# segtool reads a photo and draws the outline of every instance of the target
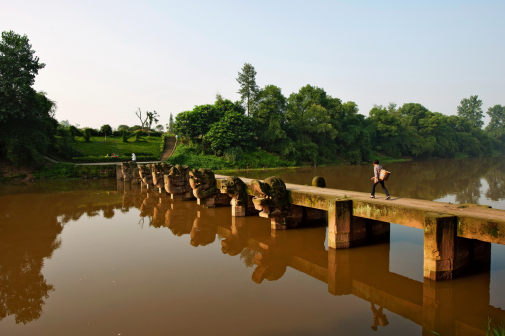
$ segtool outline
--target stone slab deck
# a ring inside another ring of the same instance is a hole
[[[390,200],[386,200],[384,195],[371,200],[369,193],[327,188],[322,188],[286,183],[286,187],[290,191],[292,204],[328,211],[336,201],[352,200],[353,212],[354,216],[399,224],[416,228],[424,229],[425,217],[427,213],[436,213],[446,215],[452,215],[457,217],[457,236],[466,238],[475,239],[485,242],[495,243],[505,245],[505,210],[492,209],[486,206],[472,205],[464,205],[397,197],[392,196]],[[219,188],[221,181],[228,178],[228,176],[216,175]],[[253,179],[241,177],[244,183],[249,185]],[[248,192],[252,194],[250,188]]]

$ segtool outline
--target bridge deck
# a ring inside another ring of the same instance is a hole
[[[322,188],[286,183],[287,188],[291,194],[291,200],[293,204],[317,209],[328,210],[331,203],[341,200],[348,199],[353,200],[353,212],[354,216],[389,222],[422,229],[424,228],[424,220],[426,213],[450,214],[458,217],[458,228],[457,235],[461,237],[475,239],[486,242],[505,244],[505,210],[492,209],[488,207],[473,204],[465,205],[396,197],[386,200],[384,196],[379,196],[375,199],[371,199],[369,193],[327,188]],[[222,175],[216,175],[218,182],[229,177]],[[249,186],[252,179],[240,177]]]

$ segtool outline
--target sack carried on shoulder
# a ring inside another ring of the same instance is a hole
[[[389,177],[391,172],[387,171],[383,169],[380,172],[380,180],[387,181]]]

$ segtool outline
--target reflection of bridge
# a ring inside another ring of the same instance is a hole
[[[142,216],[151,217],[151,225],[158,227],[167,227],[176,235],[189,234],[193,246],[204,246],[215,241],[216,234],[225,239],[221,241],[223,253],[234,256],[238,255],[246,248],[255,251],[254,262],[256,266],[252,276],[254,283],[279,280],[290,267],[328,284],[328,292],[334,295],[354,295],[371,303],[374,308],[374,325],[387,325],[387,319],[381,312],[381,307],[423,326],[423,334],[430,335],[435,331],[442,335],[485,335],[481,328],[490,316],[494,321],[505,320],[505,311],[495,308],[489,304],[490,269],[487,263],[478,274],[448,282],[436,282],[427,278],[422,283],[389,271],[389,224],[365,221],[365,226],[372,226],[381,228],[373,238],[368,240],[369,245],[356,249],[325,249],[326,234],[324,228],[308,228],[296,230],[280,231],[271,230],[265,219],[254,217],[245,218],[241,217],[219,216],[218,210],[201,208],[196,209],[194,204],[175,200],[170,200],[157,192],[143,189],[144,198],[140,207]],[[131,198],[138,198],[141,191],[137,189],[125,192],[124,202],[128,203]]]

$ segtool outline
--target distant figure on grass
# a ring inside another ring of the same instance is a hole
[[[375,176],[370,179],[373,180],[373,184],[370,198],[375,198],[375,191],[376,185],[380,183],[381,186],[383,190],[386,195],[386,200],[390,200],[390,196],[384,184],[384,180],[380,180],[380,175],[382,168],[383,167],[379,165],[379,160],[375,159],[373,162],[374,166],[374,175]]]
[[[136,162],[136,156],[133,152],[132,154],[132,161],[135,162]]]

